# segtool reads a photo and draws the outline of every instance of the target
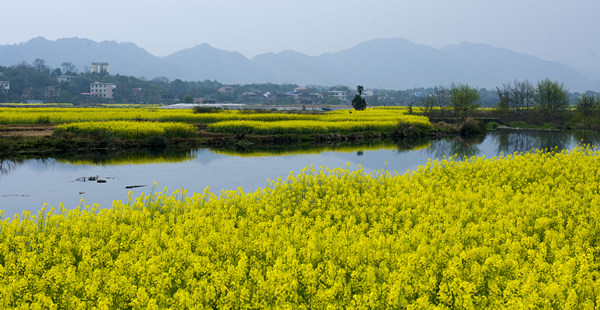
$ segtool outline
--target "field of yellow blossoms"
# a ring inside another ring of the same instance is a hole
[[[0,125],[31,124],[55,124],[58,132],[68,132],[86,135],[102,132],[107,132],[118,138],[131,139],[147,138],[165,130],[161,123],[170,123],[169,128],[174,128],[178,123],[177,137],[189,136],[183,127],[193,128],[187,124],[207,124],[207,130],[211,132],[233,134],[275,135],[280,134],[316,134],[339,133],[394,132],[400,122],[412,125],[421,133],[426,133],[433,128],[427,117],[418,115],[409,115],[407,109],[402,107],[392,108],[371,108],[364,111],[341,110],[318,114],[300,113],[288,113],[265,111],[249,111],[225,110],[208,113],[195,113],[191,110],[177,110],[150,108],[55,108],[41,107],[39,108],[0,108]]]
[[[85,136],[96,137],[101,134],[106,133],[118,138],[130,140],[144,139],[156,135],[161,135],[169,138],[176,137],[190,137],[196,132],[196,128],[190,124],[170,122],[146,122],[124,121],[99,121],[97,122],[81,122],[61,124],[55,127],[55,134],[61,134],[68,133]]]
[[[595,309],[600,301],[600,152],[590,147],[581,147],[572,151],[518,154],[488,159],[474,157],[460,161],[449,159],[429,162],[415,171],[401,175],[385,171],[370,174],[362,170],[308,168],[251,193],[240,190],[224,192],[218,197],[208,191],[196,194],[159,192],[115,204],[110,208],[84,207],[73,210],[45,208],[35,215],[25,214],[0,221],[0,308],[129,309],[186,308],[251,309],[264,308],[310,309],[360,309],[433,308],[446,309],[519,308]]]

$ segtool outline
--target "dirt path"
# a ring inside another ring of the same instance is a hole
[[[47,124],[41,125],[0,125],[0,137],[43,137],[52,136],[54,129],[54,125]]]

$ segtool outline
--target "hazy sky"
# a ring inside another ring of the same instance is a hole
[[[111,40],[134,43],[155,55],[162,56],[203,43],[222,49],[238,51],[249,57],[262,53],[291,49],[311,55],[338,51],[375,38],[402,37],[414,42],[436,47],[465,41],[502,47],[575,66],[584,70],[600,72],[600,0],[372,0],[366,1],[344,0],[211,0],[147,0],[143,1],[121,0],[26,0],[12,1],[4,0],[0,14],[0,44],[15,44],[40,36],[53,40],[66,37],[88,38],[96,41]]]

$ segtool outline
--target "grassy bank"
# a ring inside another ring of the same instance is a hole
[[[581,130],[600,131],[600,114],[584,114],[576,109],[569,109],[562,111],[550,113],[533,108],[510,111],[503,110],[495,108],[483,108],[475,111],[470,117],[480,120],[486,123],[497,123],[501,125],[513,128],[551,130]],[[452,111],[448,110],[442,111],[438,109],[426,114],[433,123],[441,122],[454,123],[459,123],[460,119],[456,117]]]
[[[584,148],[558,153],[535,153],[490,159],[472,158],[463,162],[448,160],[430,162],[413,173],[397,175],[383,171],[375,175],[361,171],[308,169],[255,192],[228,191],[218,198],[209,192],[196,194],[159,192],[105,209],[85,208],[70,211],[46,208],[34,216],[27,213],[0,222],[0,303],[1,307],[82,308],[184,308],[192,306],[211,308],[432,308],[593,308],[600,290],[598,253],[600,249],[600,218],[597,190],[599,186],[600,153]]]

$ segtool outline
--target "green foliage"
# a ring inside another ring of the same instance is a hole
[[[218,107],[211,107],[199,106],[197,105],[193,107],[193,113],[197,114],[202,113],[215,113],[221,111],[222,109]]]
[[[489,131],[499,129],[497,128],[501,125],[499,123],[492,121],[490,122],[488,122],[484,125],[486,125],[486,130],[488,130]]]
[[[156,134],[157,135],[153,135],[146,139],[145,143],[146,147],[153,149],[161,149],[166,147],[167,146],[167,142],[164,135],[160,135]]]
[[[600,97],[596,97],[586,94],[584,94],[578,98],[576,104],[576,110],[583,115],[589,116],[597,114],[600,110]]]
[[[355,110],[365,110],[367,106],[367,102],[366,101],[362,96],[363,88],[364,90],[363,86],[359,85],[358,87],[357,85],[357,90],[358,94],[354,96],[353,100],[352,101],[352,105]]]
[[[537,106],[541,111],[549,114],[562,112],[566,110],[569,106],[569,100],[568,91],[562,83],[555,82],[548,79],[538,82],[535,92],[536,92],[536,100]]]
[[[239,113],[242,114],[267,114],[272,112],[268,109],[245,109],[243,110],[239,110]]]
[[[456,114],[460,116],[463,121],[479,106],[478,102],[480,98],[477,88],[471,87],[467,84],[460,84],[456,85],[452,85],[450,92],[450,103]]]
[[[516,128],[540,129],[550,130],[553,129],[557,129],[555,126],[550,123],[545,123],[533,124],[528,122],[518,121],[513,121],[508,123],[508,126]]]
[[[460,124],[459,129],[459,134],[463,136],[465,136],[484,133],[487,129],[485,123],[481,122],[481,121],[470,118],[467,118]]]
[[[185,95],[183,99],[185,103],[193,103],[193,96],[189,94],[188,94],[186,95]]]
[[[50,117],[46,115],[42,115],[42,116],[37,117],[36,122],[38,124],[51,124]]]

